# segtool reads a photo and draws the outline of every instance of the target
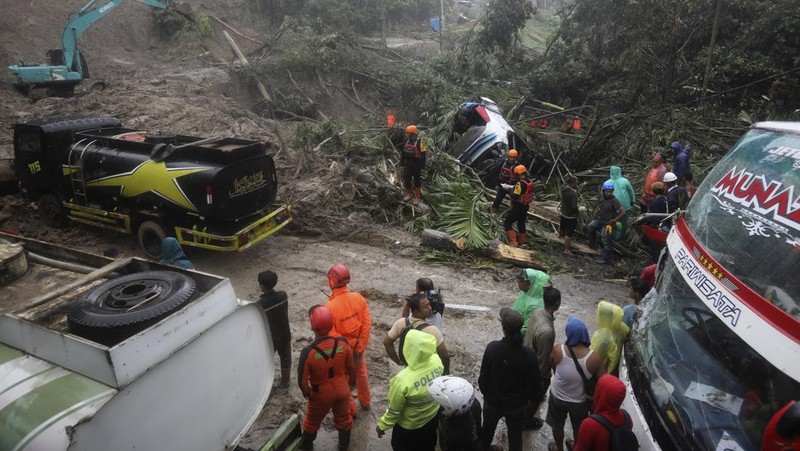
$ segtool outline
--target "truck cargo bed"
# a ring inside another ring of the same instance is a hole
[[[114,260],[33,240],[0,233],[0,239],[7,241],[0,246],[7,249],[0,254],[13,254],[22,246],[30,257],[27,272],[19,279],[9,282],[0,289],[0,342],[113,387],[124,386],[200,335],[211,326],[240,307],[229,279],[197,272],[190,273],[196,283],[197,291],[195,299],[153,326],[111,344],[102,344],[71,333],[67,324],[67,312],[91,290],[114,276],[135,274],[154,270],[183,271],[136,258]]]

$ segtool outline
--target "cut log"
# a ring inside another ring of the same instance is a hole
[[[226,32],[228,31],[223,30],[223,34],[230,46],[233,52],[237,57],[243,66],[251,67],[247,58],[243,55],[241,51],[231,36]],[[272,100],[265,87],[260,80],[256,79],[257,88],[265,101],[269,104],[272,104]]]
[[[549,271],[549,266],[545,263],[535,258],[535,252],[528,250],[509,246],[499,242],[500,241],[492,240],[482,247],[469,251],[475,255],[511,264],[517,266],[526,267],[545,271]],[[426,229],[422,231],[421,241],[422,245],[437,249],[455,251],[463,251],[465,247],[463,238],[456,240],[449,234],[442,231],[430,229]]]
[[[598,256],[602,253],[600,250],[591,248],[587,245],[577,242],[573,240],[570,246],[572,251],[579,254],[586,255]],[[538,233],[530,236],[535,238],[540,237],[544,239],[549,242],[555,243],[564,244],[564,240],[557,235],[553,233],[548,233],[542,234]]]

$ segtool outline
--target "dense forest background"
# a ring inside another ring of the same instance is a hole
[[[545,112],[545,104],[574,109],[597,126],[595,133],[579,147],[594,152],[601,147],[628,147],[634,143],[649,150],[679,138],[694,142],[696,150],[720,153],[751,121],[797,118],[800,99],[800,10],[794,0],[642,0],[584,0],[576,2],[513,0],[491,0],[487,2],[416,0],[252,0],[251,8],[276,26],[291,30],[308,41],[307,60],[293,51],[289,63],[276,45],[262,69],[276,79],[284,78],[286,63],[304,71],[336,72],[361,82],[364,89],[375,88],[380,110],[392,109],[407,120],[434,122],[467,98],[490,93],[513,122]],[[441,51],[434,46],[407,59],[364,54],[354,42],[363,37],[382,38],[399,35],[441,39],[429,29],[428,18],[439,15],[443,9],[445,20]],[[308,106],[289,105],[288,110],[308,114]],[[583,160],[583,152],[575,152],[574,162]],[[634,151],[630,158],[642,157]]]
[[[384,132],[387,111],[393,111],[399,125],[415,123],[421,126],[432,150],[448,150],[457,136],[453,127],[454,110],[460,103],[486,96],[499,104],[505,116],[536,154],[537,200],[556,199],[566,174],[578,175],[584,186],[583,200],[592,205],[598,185],[609,176],[608,165],[618,165],[637,188],[654,151],[662,151],[670,158],[669,145],[674,140],[692,144],[692,171],[698,183],[751,124],[762,120],[800,120],[800,11],[795,0],[581,0],[577,1],[525,0],[250,0],[249,8],[269,24],[271,41],[252,56],[255,71],[240,70],[241,78],[267,80],[275,99],[268,112],[279,118],[301,120],[293,144],[308,151],[307,162],[316,157],[312,150],[326,149],[359,166],[367,166],[379,156],[388,161],[396,160],[393,149],[387,149]],[[492,237],[499,225],[484,213],[486,197],[476,196],[470,180],[452,175],[459,170],[444,158],[435,157],[427,172],[427,185],[435,193],[449,193],[429,200],[440,207],[427,226],[442,227],[462,236]],[[572,134],[532,126],[530,121],[545,118],[558,125],[566,116],[578,115],[584,125],[580,133]],[[375,219],[395,217],[373,207],[386,197],[369,189],[356,189],[364,207]],[[430,20],[444,13],[443,33],[433,32]],[[410,45],[397,45],[398,37]]]

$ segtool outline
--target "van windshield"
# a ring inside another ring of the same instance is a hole
[[[753,129],[743,136],[730,152],[715,166],[694,195],[685,215],[689,228],[704,249],[725,268],[760,295],[793,317],[796,321],[800,321],[800,278],[797,273],[800,266],[800,135],[796,133]]]
[[[722,449],[759,449],[762,433],[773,415],[788,402],[800,398],[800,384],[768,362],[746,342],[734,332],[698,298],[683,278],[672,259],[668,257],[656,288],[659,294],[643,307],[644,312],[639,320],[631,343],[638,355],[636,369],[653,410],[679,449]]]

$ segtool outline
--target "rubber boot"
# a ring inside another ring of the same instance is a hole
[[[508,240],[508,245],[512,247],[517,247],[517,235],[515,230],[511,229],[506,232]]]
[[[301,440],[298,445],[297,449],[306,451],[315,449],[313,443],[317,436],[317,432],[307,432],[303,431]]]
[[[518,233],[517,236],[517,243],[519,247],[521,247],[525,244],[526,238],[526,233]]]
[[[280,388],[288,388],[290,384],[290,376],[291,376],[289,368],[282,368],[281,371],[281,375]]]
[[[419,205],[419,204],[421,200],[421,188],[418,187],[414,189],[414,198],[412,202],[413,205]]]
[[[338,451],[347,451],[349,447],[351,435],[351,430],[338,430]]]
[[[407,188],[403,198],[403,201],[406,202],[410,201],[414,196],[414,192],[413,188]]]

